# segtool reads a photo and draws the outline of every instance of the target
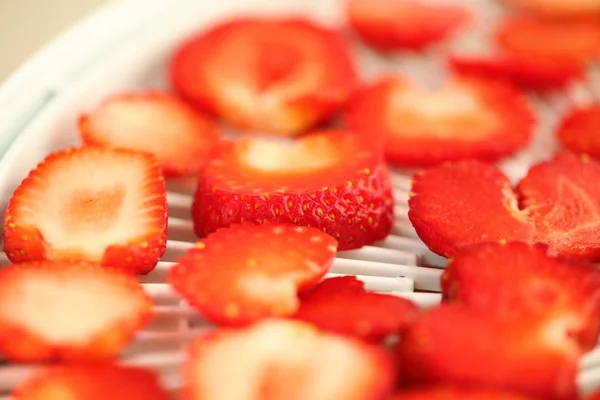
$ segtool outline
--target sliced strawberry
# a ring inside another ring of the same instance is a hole
[[[577,346],[569,339],[537,324],[535,320],[522,319],[512,320],[495,317],[486,312],[481,313],[456,305],[445,305],[431,310],[419,318],[406,330],[398,347],[398,353],[403,381],[408,384],[444,384],[512,391],[537,398],[552,400],[574,400],[578,398],[576,379],[580,354]]]
[[[147,273],[152,270],[166,249],[167,213],[165,182],[155,158],[148,155],[131,151],[94,147],[62,149],[50,155],[34,169],[15,191],[7,207],[4,224],[4,243],[7,256],[13,262],[50,260],[67,261],[91,261],[122,268],[139,273]]]
[[[345,276],[324,280],[316,286],[301,293],[300,297],[301,303],[295,318],[307,321],[322,329],[342,334],[354,336],[372,341],[380,341],[394,334],[400,333],[417,314],[417,306],[410,301],[395,296],[365,291],[363,283],[353,276]]]
[[[240,399],[299,400],[384,400],[393,387],[394,377],[393,364],[388,354],[382,349],[341,336],[320,332],[310,325],[296,321],[270,320],[242,330],[221,330],[212,335],[199,338],[192,344],[183,367],[183,398],[190,400],[236,400]]]
[[[600,13],[600,2],[597,0],[503,0],[506,4],[539,14],[546,17],[577,17],[588,16],[593,17]]]
[[[471,20],[471,12],[465,7],[452,4],[441,4],[433,2],[420,0],[347,0],[347,15],[349,24],[363,40],[375,47],[384,50],[406,49],[421,50],[430,45],[446,40]]]
[[[297,296],[298,290],[314,284],[324,276],[331,266],[336,253],[336,240],[317,229],[286,225],[245,223],[218,230],[199,243],[177,262],[169,274],[168,281],[177,291],[206,318],[217,323],[229,325],[243,325],[264,317],[293,315],[300,305]]]
[[[74,360],[88,360],[114,357],[129,341],[135,332],[149,322],[152,316],[152,300],[145,293],[137,279],[118,268],[88,263],[42,262],[28,262],[20,264],[13,264],[0,269],[0,350],[7,358],[17,361]]]
[[[419,237],[428,245],[431,250],[443,256],[452,256],[462,247],[483,242],[495,242],[519,240],[530,241],[534,238],[534,224],[528,220],[525,213],[519,210],[516,197],[512,190],[510,182],[495,166],[476,161],[466,160],[432,168],[416,174],[414,178],[409,203],[410,209],[408,215]]]
[[[510,54],[525,56],[546,58],[552,60],[583,61],[595,59],[600,55],[600,24],[594,19],[585,20],[581,19],[573,20],[543,19],[532,16],[517,16],[506,19],[498,28],[496,35],[496,40],[499,46]]]
[[[249,137],[225,143],[220,152],[211,162],[202,175],[192,208],[195,232],[201,237],[233,223],[248,221],[259,223],[267,222],[288,223],[317,228],[331,235],[338,240],[340,250],[358,248],[384,238],[390,233],[393,217],[393,202],[388,171],[379,148],[372,143],[372,139],[340,131],[329,131],[310,134],[289,143],[254,137]]]
[[[600,135],[597,134],[600,130],[600,104],[595,104],[587,107],[575,108],[565,115],[559,127],[557,134],[559,140],[564,147],[574,152],[587,154],[596,158],[600,158]]]
[[[476,388],[467,388],[455,386],[450,386],[445,385],[441,386],[435,386],[405,390],[400,392],[390,400],[534,400],[533,398],[527,397],[519,394],[496,390]]]
[[[169,94],[157,92],[148,92],[144,93],[125,93],[111,96],[90,113],[81,116],[78,123],[84,144],[101,145],[147,152],[155,156],[166,174],[175,175],[197,172],[206,162],[207,158],[219,140],[219,132],[215,123],[193,110],[189,105]]]
[[[227,21],[190,39],[178,49],[171,63],[170,72],[172,84],[179,93],[194,104],[217,115],[238,128],[259,131],[286,136],[293,136],[327,120],[334,115],[346,99],[357,78],[347,45],[337,33],[303,19],[273,19],[247,18]]]
[[[386,157],[391,163],[407,167],[434,165],[444,161],[457,160],[470,157],[488,160],[496,160],[514,152],[528,143],[533,133],[534,113],[524,96],[509,85],[472,78],[458,77],[448,82],[445,87],[436,92],[429,92],[402,77],[388,77],[366,88],[354,96],[347,109],[346,122],[351,129],[370,137],[381,137],[385,142]]]
[[[12,397],[15,400],[148,400],[168,400],[169,396],[160,386],[156,375],[152,372],[141,368],[120,366],[108,364],[100,364],[98,365],[90,365],[54,366],[46,368],[32,377],[15,390]]]
[[[488,243],[464,249],[456,253],[443,274],[442,291],[446,300],[457,302],[481,311],[501,315],[514,315],[537,318],[542,317],[549,331],[578,341],[585,350],[589,350],[596,345],[600,331],[600,271],[592,264],[572,261],[555,256],[546,245],[530,245],[519,241],[506,244]]]

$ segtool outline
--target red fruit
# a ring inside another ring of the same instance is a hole
[[[418,310],[415,304],[407,300],[391,295],[369,292],[364,289],[364,284],[353,276],[345,276],[324,280],[316,286],[308,289],[300,294],[300,307],[295,318],[309,322],[322,329],[346,335],[355,336],[373,341],[380,341],[393,334],[400,333],[417,314]]]
[[[442,280],[442,290],[445,300],[457,302],[480,311],[500,315],[514,315],[524,318],[542,318],[549,332],[576,341],[586,350],[590,350],[596,345],[600,329],[600,271],[592,264],[573,261],[555,256],[547,246],[541,244],[531,245],[520,242],[514,242],[503,245],[495,243],[483,244],[464,249],[456,253],[444,272]]]
[[[409,204],[410,209],[408,215],[418,235],[431,250],[443,256],[452,256],[462,247],[483,242],[496,242],[520,240],[529,242],[533,239],[534,229],[533,223],[527,219],[526,213],[520,210],[509,180],[495,166],[477,161],[467,160],[455,163],[434,167],[414,175]]]
[[[152,317],[152,302],[136,278],[117,268],[88,263],[42,262],[29,262],[6,266],[0,269],[0,350],[9,360],[29,362],[53,360],[93,360],[114,357],[129,341],[137,330],[146,325]]]
[[[385,143],[386,158],[393,164],[409,167],[435,165],[442,162],[472,157],[487,160],[497,160],[514,152],[528,143],[533,133],[534,113],[524,96],[511,87],[502,83],[464,77],[455,78],[447,83],[445,87],[436,92],[430,92],[402,77],[388,77],[366,88],[354,96],[347,109],[346,122],[350,128],[370,138],[382,138]]]
[[[463,6],[447,4],[439,4],[418,0],[347,0],[347,9],[348,23],[362,39],[373,46],[383,50],[405,49],[420,50],[432,44],[446,40],[470,21],[471,17],[470,11]]]
[[[347,45],[337,33],[302,19],[280,19],[247,18],[230,20],[191,38],[178,49],[171,63],[170,74],[172,85],[184,97],[196,105],[213,113],[238,128],[285,136],[293,136],[331,118],[343,104],[356,81],[357,77]]]
[[[192,208],[195,232],[200,237],[233,223],[248,221],[255,222],[291,223],[304,226],[317,228],[339,240],[339,250],[355,249],[385,238],[391,230],[393,218],[393,202],[389,175],[379,148],[373,145],[371,139],[339,131],[312,133],[290,143],[249,137],[225,143],[220,152],[211,162],[201,177]]]
[[[600,158],[600,135],[596,134],[600,131],[600,104],[595,104],[590,106],[572,109],[563,119],[561,124],[558,129],[557,135],[559,140],[564,147],[572,151],[579,153],[584,153],[596,158]]]
[[[517,0],[502,0],[507,4],[548,17],[575,17],[588,16],[593,17],[600,13],[600,3],[596,0]]]
[[[399,362],[403,381],[408,384],[445,384],[494,390],[504,390],[550,400],[574,400],[578,398],[576,379],[580,354],[577,346],[569,339],[556,334],[534,320],[498,318],[487,312],[481,313],[455,305],[445,305],[431,310],[419,318],[406,330],[398,347]]]
[[[153,157],[132,151],[93,147],[65,149],[51,154],[34,169],[15,191],[7,207],[4,224],[4,243],[7,256],[13,262],[52,260],[57,261],[90,261],[121,268],[144,274],[152,270],[166,249],[167,217],[166,190],[161,170]]]
[[[203,166],[219,138],[219,132],[215,123],[195,111],[185,103],[169,94],[157,92],[148,92],[144,93],[125,93],[112,96],[107,99],[89,114],[82,115],[78,121],[83,143],[90,145],[99,145],[130,149],[149,153],[155,156],[166,174],[177,175],[196,172]]]
[[[243,325],[269,316],[289,316],[297,311],[299,304],[297,296],[298,290],[315,284],[329,271],[336,253],[336,240],[316,229],[284,225],[245,223],[218,230],[199,243],[179,260],[169,273],[168,282],[193,306],[206,318],[217,323],[231,325]]]
[[[588,397],[586,397],[586,400],[600,400],[600,390],[598,390],[594,392]]]
[[[389,400],[534,400],[534,399],[518,394],[503,391],[477,388],[467,388],[451,386],[433,386],[431,387],[417,388],[401,391]]]
[[[303,400],[385,400],[394,383],[394,372],[391,359],[383,349],[344,337],[322,332],[307,324],[296,321],[270,320],[242,330],[221,330],[212,335],[199,338],[192,344],[183,367],[183,400],[218,400],[259,399],[282,400],[292,399]]]
[[[12,397],[15,400],[150,400],[168,400],[170,396],[160,387],[157,377],[153,372],[139,368],[106,364],[92,365],[54,366],[43,369],[15,390]]]

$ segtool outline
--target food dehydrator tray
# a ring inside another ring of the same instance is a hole
[[[333,26],[342,20],[338,0],[280,0],[199,2],[194,0],[126,0],[113,3],[73,29],[40,53],[0,89],[0,154],[6,150],[0,161],[0,206],[3,211],[12,192],[29,171],[50,152],[79,142],[75,125],[77,114],[90,108],[108,94],[124,90],[165,87],[165,63],[173,47],[185,36],[218,18],[237,13],[252,12],[269,13],[298,12]],[[168,182],[169,224],[168,250],[154,272],[142,278],[145,288],[155,300],[158,318],[149,328],[139,334],[122,356],[122,362],[148,367],[160,372],[165,386],[175,391],[179,386],[178,371],[183,345],[200,332],[209,328],[184,302],[180,301],[164,281],[166,271],[176,258],[192,246],[195,240],[189,213],[193,181],[178,180]],[[330,275],[353,274],[365,282],[367,288],[411,299],[425,308],[439,303],[439,280],[445,260],[431,253],[416,235],[407,217],[407,204],[411,183],[410,171],[393,171],[396,220],[392,234],[382,242],[355,251],[339,252]],[[520,178],[534,161],[549,157],[557,148],[552,131],[563,111],[572,104],[590,102],[600,93],[599,72],[594,67],[589,73],[589,81],[576,83],[563,92],[549,94],[543,97],[531,95],[539,116],[539,129],[533,142],[527,149],[499,164],[512,180]],[[399,71],[428,86],[438,85],[447,74],[440,49],[433,49],[424,54],[384,57],[356,44],[362,72],[368,77],[384,71]],[[479,16],[477,26],[447,45],[463,52],[479,52],[484,50],[486,36],[503,11],[495,2],[488,0],[473,0],[469,3]],[[4,363],[0,367],[0,400],[9,398],[11,389],[29,375],[37,367]],[[600,386],[600,347],[584,359],[579,380],[584,394]],[[2,252],[0,266],[9,263]]]

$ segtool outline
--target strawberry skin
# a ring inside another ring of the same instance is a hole
[[[203,167],[219,139],[219,130],[214,122],[198,113],[188,105],[171,94],[153,91],[140,93],[121,93],[107,98],[91,113],[80,116],[78,124],[83,142],[88,145],[96,145],[130,149],[149,153],[156,157],[166,175],[174,176],[196,172]]]
[[[317,228],[332,236],[338,241],[339,250],[355,249],[385,238],[390,232],[393,220],[393,201],[389,173],[379,148],[365,138],[342,131],[328,131],[309,134],[289,144],[258,138],[243,138],[225,143],[201,176],[192,207],[195,233],[201,238],[219,228],[235,223],[248,221],[258,223],[268,222],[285,223]]]
[[[343,276],[324,280],[314,287],[308,289],[300,294],[300,307],[294,318],[310,322],[321,329],[377,342],[385,339],[391,335],[401,333],[417,314],[418,310],[416,305],[410,301],[395,296],[365,291],[363,283],[353,276]]]
[[[198,338],[190,347],[183,368],[183,400],[237,400],[242,399],[301,400],[386,400],[394,384],[394,371],[392,359],[383,349],[344,337],[322,332],[307,324],[297,321],[269,320],[241,330],[220,330],[210,335]]]
[[[450,386],[444,385],[442,386],[435,386],[420,388],[416,388],[403,391],[394,396],[389,400],[535,400],[532,398],[517,394],[508,392],[485,389],[477,388],[467,388],[455,386]]]
[[[244,325],[265,317],[293,315],[297,310],[299,303],[297,296],[298,290],[315,284],[327,273],[331,266],[336,253],[336,240],[317,229],[287,225],[245,223],[218,230],[200,242],[177,262],[168,274],[168,283],[206,318],[217,323],[227,325]]]
[[[144,291],[137,279],[118,268],[87,263],[43,262],[28,262],[6,266],[0,269],[0,352],[12,361],[33,362],[52,360],[80,361],[112,358],[127,344],[137,330],[146,325],[152,318],[152,300]]]
[[[65,365],[46,367],[16,389],[11,398],[15,400],[153,400],[170,400],[168,394],[160,387],[157,376],[153,372],[139,368],[114,365],[110,364],[92,364],[88,365]]]
[[[154,158],[149,155],[132,151],[87,146],[80,148],[69,148],[51,154],[35,168],[14,192],[6,210],[4,222],[4,245],[7,256],[14,263],[29,261],[90,261],[121,268],[143,274],[150,272],[166,250],[167,222],[167,209],[165,183],[159,166]]]
[[[557,136],[562,146],[574,152],[587,154],[596,158],[600,158],[600,137],[597,133],[600,129],[600,104],[595,104],[587,107],[578,107],[571,110],[564,116],[558,129]]]

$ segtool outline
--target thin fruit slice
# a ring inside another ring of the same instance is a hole
[[[348,23],[364,41],[375,47],[384,50],[408,49],[415,50],[420,50],[430,45],[446,40],[471,20],[471,12],[465,7],[452,4],[441,4],[429,1],[417,0],[347,0],[347,9]]]
[[[183,367],[184,390],[183,395],[186,400],[237,400],[241,399],[300,400],[385,400],[393,387],[394,373],[391,359],[384,350],[355,340],[318,331],[310,325],[296,321],[271,320],[260,323],[244,330],[221,330],[210,336],[199,338],[192,344]]]
[[[136,278],[117,268],[88,263],[42,262],[19,263],[0,268],[0,350],[9,360],[30,362],[52,360],[94,360],[114,357],[129,341],[137,330],[146,325],[152,317],[152,300],[146,294]]]
[[[248,221],[255,222],[291,223],[316,228],[331,235],[339,241],[339,251],[357,248],[385,238],[390,232],[393,219],[393,202],[389,174],[379,147],[367,138],[341,131],[327,131],[310,134],[294,141],[282,142],[256,137],[247,137],[225,143],[201,176],[192,208],[195,233],[201,237],[233,223]]]
[[[600,331],[600,271],[592,264],[557,257],[547,246],[541,244],[531,245],[519,241],[505,244],[489,243],[466,248],[456,253],[444,272],[442,280],[442,290],[445,300],[459,303],[483,312],[501,315],[515,315],[524,317],[543,318],[543,323],[553,335],[559,335],[577,342],[585,350],[590,350],[596,345]]]
[[[600,135],[597,134],[600,130],[600,104],[594,104],[586,107],[575,108],[565,115],[559,127],[557,134],[560,143],[566,148],[574,152],[587,154],[596,158],[600,158]]]
[[[444,384],[510,391],[548,400],[574,400],[578,398],[576,379],[581,352],[569,339],[557,335],[530,319],[512,319],[498,318],[487,312],[478,312],[456,305],[443,305],[429,311],[414,322],[405,332],[398,346],[398,353],[401,376],[405,384]]]
[[[415,304],[408,300],[390,295],[365,291],[363,283],[353,276],[343,276],[324,280],[316,286],[308,289],[300,294],[300,307],[294,318],[309,322],[322,329],[346,335],[354,336],[371,341],[381,341],[393,334],[401,333],[416,315],[418,310]]]
[[[386,158],[393,164],[405,167],[427,166],[465,158],[476,158],[486,160],[497,160],[514,152],[528,143],[533,133],[534,113],[526,98],[512,87],[501,82],[493,82],[470,77],[458,77],[448,81],[441,90],[430,92],[402,77],[394,76],[385,78],[357,93],[350,101],[346,115],[346,122],[351,129],[374,140],[381,138],[385,143]]]
[[[198,113],[185,103],[170,94],[152,91],[143,93],[123,93],[109,97],[90,113],[82,115],[78,122],[84,144],[99,145],[130,149],[149,153],[155,156],[166,174],[171,175],[178,175],[196,172],[203,166],[219,139],[219,132],[215,123]]]
[[[338,34],[306,20],[292,18],[288,19],[247,18],[229,20],[191,38],[178,49],[171,62],[170,73],[172,84],[181,95],[196,105],[215,114],[238,128],[285,136],[296,135],[332,117],[344,103],[357,78],[347,45]]]
[[[6,210],[4,224],[4,243],[7,256],[13,262],[52,260],[61,261],[90,261],[123,268],[130,271],[144,274],[152,270],[166,249],[167,209],[165,184],[159,165],[152,156],[137,152],[89,146],[81,148],[69,148],[51,154],[34,169],[15,191]]]
[[[316,229],[286,225],[245,223],[218,230],[199,243],[177,262],[169,273],[168,282],[193,306],[206,318],[216,323],[228,325],[244,325],[269,316],[290,316],[298,310],[297,290],[313,285],[321,279],[330,268],[336,253],[336,240]]]
[[[539,14],[544,17],[592,17],[597,16],[600,12],[600,3],[596,0],[503,0],[506,4]]]
[[[520,240],[529,242],[533,239],[534,231],[533,223],[527,219],[526,214],[518,208],[517,199],[511,188],[510,181],[495,166],[477,161],[467,160],[432,168],[416,174],[413,180],[408,215],[418,235],[431,250],[443,256],[452,256],[462,247],[483,242],[495,242]]]
[[[519,394],[498,390],[494,390],[482,388],[467,388],[456,386],[440,385],[442,386],[436,386],[420,388],[415,388],[402,391],[395,395],[391,400],[536,400]]]

